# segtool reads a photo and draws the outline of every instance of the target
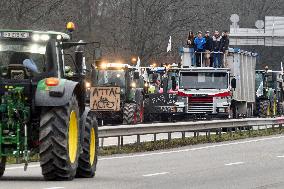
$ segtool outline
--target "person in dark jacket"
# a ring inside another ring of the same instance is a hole
[[[191,31],[189,31],[187,42],[188,47],[190,48],[194,48],[194,41],[195,37],[193,32]]]
[[[197,37],[195,37],[193,32],[191,31],[189,31],[187,41],[187,43],[191,57],[191,64],[190,62],[191,66],[195,66],[195,61],[194,48],[195,44],[194,43],[194,39]]]
[[[206,42],[205,38],[202,36],[202,32],[200,31],[198,32],[198,36],[199,37],[195,38],[194,42],[195,46],[196,58],[196,66],[199,67],[202,65],[202,59],[204,51],[204,46]]]
[[[217,30],[216,32],[215,30],[214,35],[212,38],[213,42],[213,66],[216,68],[220,68],[221,66],[221,50],[222,46],[221,41],[222,38]]]
[[[206,30],[205,37],[206,42],[204,47],[205,51],[205,65],[206,67],[210,67],[211,63],[211,53],[213,49],[213,40],[211,36],[210,37],[210,33],[211,32],[207,31]]]
[[[224,68],[228,67],[228,63],[227,58],[229,50],[229,35],[228,31],[224,31],[224,35],[222,36],[221,43],[222,49],[221,49],[224,55],[223,58],[223,66]]]

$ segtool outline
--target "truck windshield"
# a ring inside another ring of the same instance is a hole
[[[98,70],[98,75],[97,73],[98,79],[98,85],[101,86],[106,86],[108,85],[122,87],[122,88],[125,87],[125,71],[123,70]]]
[[[213,73],[201,72],[183,72],[181,73],[180,82],[180,88],[187,89],[227,89],[228,87],[228,74],[223,72],[222,73],[218,72]]]
[[[7,40],[5,41],[0,41],[0,67],[1,77],[12,77],[19,74],[21,72],[24,78],[26,75],[33,76],[39,74],[45,71],[46,49],[47,44],[37,44],[29,41]]]

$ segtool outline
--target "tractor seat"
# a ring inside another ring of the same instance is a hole
[[[24,66],[25,65],[19,64],[9,64],[8,67],[7,74],[7,78],[12,79],[19,80],[28,79],[30,77],[30,73],[28,71]]]

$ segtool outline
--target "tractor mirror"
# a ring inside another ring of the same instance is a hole
[[[231,83],[231,89],[232,87],[235,91],[236,87],[236,78],[232,78]]]
[[[140,75],[138,71],[135,71],[134,74],[134,79],[140,79]]]

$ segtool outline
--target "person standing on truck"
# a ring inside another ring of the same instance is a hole
[[[217,30],[216,32],[215,30],[214,35],[212,38],[213,42],[213,67],[216,68],[220,68],[221,66],[221,46],[222,48],[221,40],[222,38]]]
[[[222,51],[224,55],[223,58],[223,66],[224,68],[228,67],[228,63],[227,58],[229,50],[229,35],[228,31],[225,30],[221,40]]]
[[[198,36],[199,37],[195,38],[194,42],[195,46],[196,58],[196,65],[197,67],[201,67],[202,63],[204,50],[204,46],[206,42],[206,39],[202,36],[202,32],[200,31],[198,32]]]
[[[205,65],[206,67],[210,67],[211,65],[211,53],[213,49],[213,41],[209,31],[206,31],[205,36],[205,38],[206,42],[204,47],[205,51]]]
[[[189,31],[187,40],[187,44],[189,49],[190,54],[191,52],[191,58],[192,56],[191,61],[191,66],[195,66],[195,60],[194,49],[194,45],[195,47],[194,41],[196,37],[195,37],[193,32],[191,31]]]

